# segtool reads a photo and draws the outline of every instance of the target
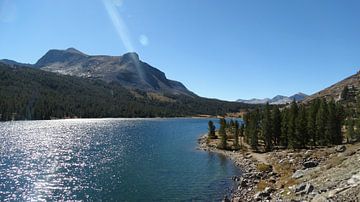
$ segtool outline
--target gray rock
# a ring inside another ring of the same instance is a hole
[[[302,195],[311,193],[314,189],[313,185],[312,185],[309,183],[303,183],[299,185],[295,188],[295,193],[299,195]]]
[[[272,176],[269,178],[269,182],[273,183],[274,185],[276,182],[276,178]]]
[[[257,192],[254,196],[254,200],[257,201],[261,201],[266,198],[270,196],[270,193],[269,193],[262,191],[261,192]]]
[[[305,169],[310,168],[312,168],[318,166],[319,162],[318,164],[318,161],[312,160],[308,161],[307,161],[303,163],[303,165]]]
[[[298,179],[303,177],[305,173],[305,171],[301,170],[297,170],[292,176],[293,179]]]
[[[270,195],[271,193],[275,191],[276,190],[271,187],[266,187],[263,192]]]
[[[339,145],[335,147],[335,151],[338,152],[344,152],[346,150],[346,146],[344,145]]]
[[[248,183],[249,182],[245,179],[241,179],[239,185],[240,183],[240,187],[247,187]]]
[[[229,197],[225,195],[223,200],[221,201],[224,202],[231,202],[229,198],[227,198]]]
[[[236,182],[240,181],[240,177],[236,176],[234,176],[232,177],[233,181],[237,181]]]
[[[311,201],[312,202],[327,202],[328,201],[326,197],[320,194],[316,195]]]

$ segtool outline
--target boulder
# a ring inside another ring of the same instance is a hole
[[[292,176],[293,179],[298,179],[303,177],[305,173],[305,171],[301,170],[297,170]]]
[[[240,187],[247,187],[248,183],[249,182],[245,179],[241,178],[239,185],[240,183]]]
[[[356,186],[359,184],[360,184],[360,173],[357,174],[352,176],[347,182],[349,185]]]
[[[314,160],[310,160],[305,162],[304,161],[303,165],[305,169],[310,168],[312,168],[318,166],[319,162],[318,164],[318,161]]]
[[[298,195],[302,195],[311,193],[314,189],[313,185],[312,185],[309,183],[303,183],[299,185],[295,188],[295,193]]]
[[[346,150],[346,146],[344,145],[339,145],[335,147],[335,151],[338,152],[344,152]]]

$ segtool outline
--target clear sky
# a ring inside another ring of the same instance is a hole
[[[168,78],[182,82],[191,90],[201,96],[228,100],[269,97],[279,94],[290,95],[300,91],[310,95],[358,71],[360,66],[360,0],[246,0],[108,0],[63,0],[59,1],[43,0],[0,0],[0,58],[13,59],[20,62],[34,63],[50,49],[63,49],[74,47],[88,54],[121,55],[129,51],[137,51],[142,60],[165,72]]]

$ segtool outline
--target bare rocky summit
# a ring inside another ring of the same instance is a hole
[[[121,56],[95,55],[88,55],[74,48],[69,48],[65,50],[58,50],[54,49],[50,50],[34,64],[25,64],[10,60],[4,59],[0,61],[11,66],[16,67],[16,65],[37,68],[47,71],[61,74],[93,79],[100,79],[109,83],[114,82],[119,84],[122,86],[131,90],[138,90],[146,92],[161,94],[197,96],[189,90],[181,83],[177,81],[171,80],[166,77],[165,73],[154,67],[140,60],[138,54],[133,52],[127,53]]]

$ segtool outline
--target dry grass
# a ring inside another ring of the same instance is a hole
[[[171,102],[169,103],[177,102],[175,100],[159,94],[155,93],[153,93],[149,92],[148,94],[147,92],[147,95],[150,99],[157,100],[161,102]]]
[[[329,159],[326,163],[326,164],[325,168],[328,169],[332,168],[339,165],[345,160],[346,160],[346,157],[342,156],[336,156],[334,157]]]
[[[272,170],[272,166],[267,164],[261,163],[259,164],[257,164],[257,170],[261,172],[267,172]]]
[[[263,180],[260,180],[258,184],[257,185],[257,191],[263,191],[265,188],[270,186],[270,185],[267,181]]]

